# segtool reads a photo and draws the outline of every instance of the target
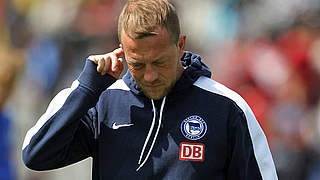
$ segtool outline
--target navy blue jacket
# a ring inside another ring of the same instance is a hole
[[[40,118],[34,127],[28,131],[23,144],[23,160],[26,166],[34,170],[49,170],[66,166],[89,157],[93,157],[92,179],[177,179],[254,180],[273,180],[277,179],[275,168],[266,138],[247,103],[237,94],[210,78],[211,72],[201,61],[201,57],[186,51],[181,61],[185,68],[181,77],[167,96],[161,100],[155,101],[148,99],[139,89],[129,71],[119,81],[108,75],[102,76],[96,72],[96,65],[91,61],[87,59],[85,67],[78,80],[74,81],[71,87],[60,92],[49,105],[47,110]]]

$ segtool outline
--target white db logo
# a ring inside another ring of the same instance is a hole
[[[188,143],[182,142],[181,144],[180,142],[180,146],[179,159],[182,160],[199,161],[203,161],[204,159],[204,144],[196,143]]]

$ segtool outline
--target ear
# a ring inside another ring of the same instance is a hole
[[[178,40],[178,45],[179,55],[179,59],[181,59],[184,53],[186,39],[186,35],[181,35]]]

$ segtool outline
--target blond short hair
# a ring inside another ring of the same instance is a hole
[[[122,29],[130,37],[134,39],[140,39],[149,36],[156,35],[155,29],[159,27],[162,28],[166,28],[168,32],[173,43],[177,43],[180,35],[180,29],[179,20],[174,6],[167,0],[128,0],[123,9],[119,17],[118,26],[118,38],[121,43],[121,35]]]

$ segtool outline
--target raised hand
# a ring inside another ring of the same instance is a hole
[[[98,71],[101,75],[105,75],[107,73],[118,79],[120,75],[124,68],[123,61],[123,60],[121,57],[123,53],[123,50],[121,46],[120,47],[109,53],[101,55],[92,55],[87,58],[97,64],[97,73]]]

